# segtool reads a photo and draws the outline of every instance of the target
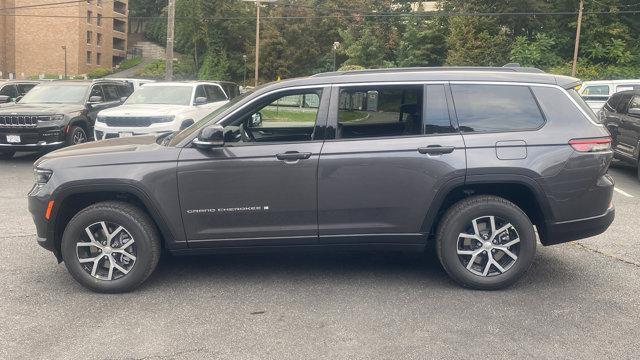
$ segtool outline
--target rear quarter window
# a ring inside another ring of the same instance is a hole
[[[534,96],[529,87],[517,85],[451,85],[455,108],[461,132],[490,132],[535,130],[544,125],[545,120]]]

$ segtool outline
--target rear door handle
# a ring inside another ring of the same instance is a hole
[[[455,149],[455,147],[453,146],[430,145],[426,147],[422,147],[418,148],[418,152],[421,154],[435,155],[439,155],[452,153]]]
[[[310,152],[305,152],[303,153],[295,151],[291,151],[289,152],[281,153],[276,155],[277,160],[290,161],[308,159],[310,158],[311,154]]]

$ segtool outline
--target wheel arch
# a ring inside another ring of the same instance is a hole
[[[441,218],[452,205],[467,197],[475,195],[492,195],[504,198],[512,202],[524,211],[531,221],[539,230],[539,236],[543,236],[546,224],[552,217],[550,208],[543,191],[534,179],[521,175],[483,176],[468,176],[464,184],[456,183],[450,184],[438,192],[422,225],[421,231],[428,234],[430,238],[434,236]]]
[[[147,213],[156,226],[161,236],[161,247],[165,247],[168,240],[176,238],[162,215],[158,210],[158,206],[154,202],[143,190],[133,184],[125,183],[102,183],[98,184],[77,183],[58,190],[52,196],[56,204],[51,214],[47,231],[47,237],[52,241],[54,253],[59,262],[62,260],[60,247],[63,233],[68,223],[77,212],[91,205],[99,202],[113,200],[131,203]]]

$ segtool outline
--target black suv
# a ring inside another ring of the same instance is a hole
[[[617,93],[611,96],[599,114],[600,121],[604,124],[611,134],[615,157],[623,161],[638,167],[637,175],[640,180],[640,166],[638,166],[640,157],[640,90],[630,90]]]
[[[29,207],[37,227],[38,242],[63,262],[76,280],[94,291],[115,292],[131,290],[141,284],[156,268],[161,248],[178,255],[285,248],[370,248],[423,250],[433,240],[444,269],[461,285],[479,289],[495,289],[507,286],[522,276],[533,261],[538,236],[544,246],[596,235],[606,230],[615,216],[612,203],[613,181],[606,173],[613,155],[609,135],[573,88],[579,84],[578,79],[516,69],[442,69],[400,69],[330,73],[268,84],[241,95],[184,131],[158,136],[140,136],[87,143],[49,153],[35,162],[36,183],[29,195]]]
[[[0,79],[0,106],[7,103],[19,101],[26,93],[34,87],[40,83],[38,81],[18,80],[4,80]]]
[[[17,103],[0,108],[0,158],[10,158],[17,151],[45,150],[85,142],[93,132],[93,127],[98,111],[120,105],[125,98],[131,93],[131,88],[125,83],[120,81],[98,80],[96,81],[61,81],[45,82],[33,88]]]

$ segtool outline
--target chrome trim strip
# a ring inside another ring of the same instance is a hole
[[[64,144],[64,143],[65,142],[61,141],[59,142],[40,144],[6,144],[0,143],[1,148],[2,147],[17,147],[32,148],[41,147],[56,146]]]

